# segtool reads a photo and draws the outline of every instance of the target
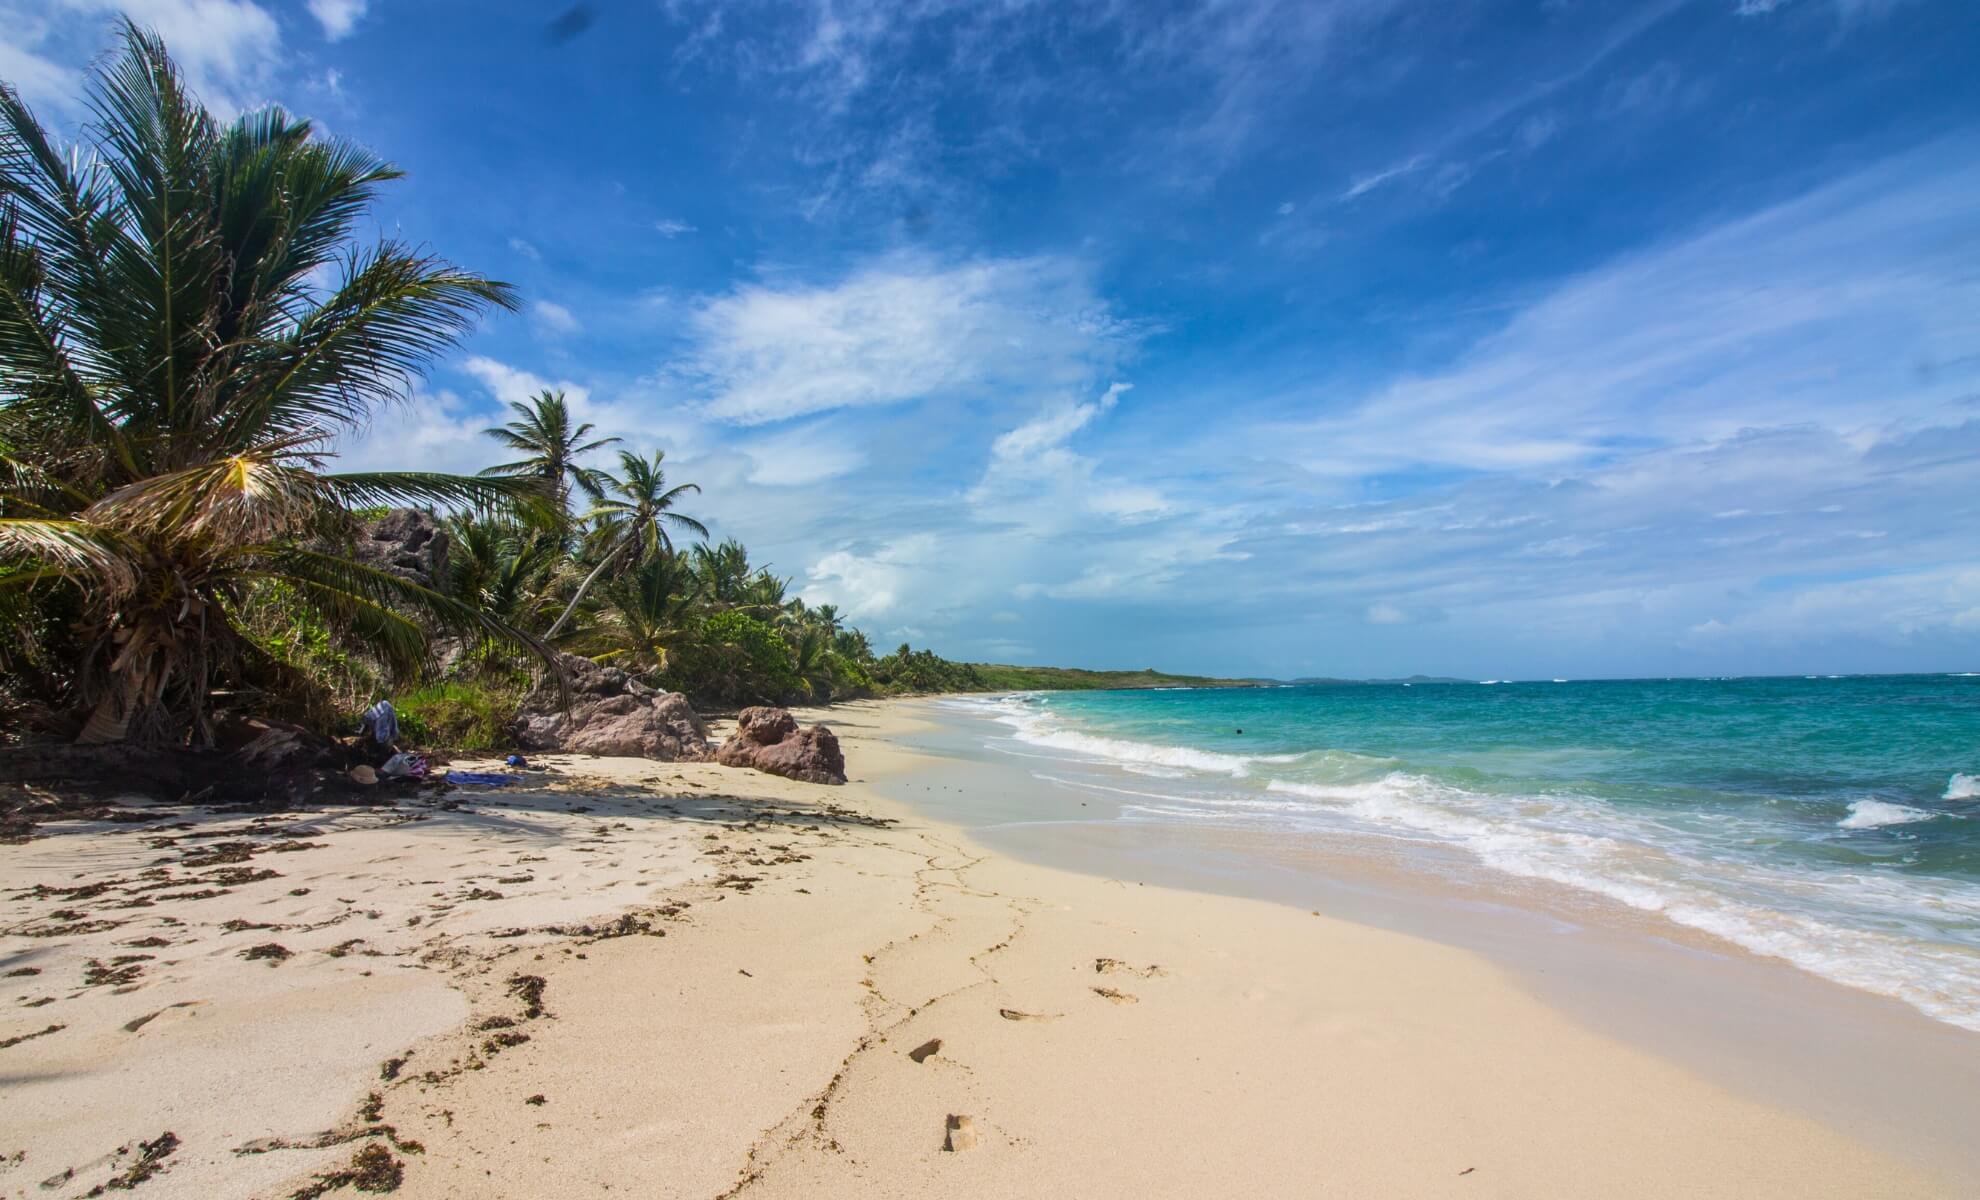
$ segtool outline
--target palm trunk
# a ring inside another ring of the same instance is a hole
[[[545,636],[546,640],[554,639],[569,620],[595,581],[607,566],[616,558],[627,542],[622,541],[611,549],[585,578],[570,603]]]

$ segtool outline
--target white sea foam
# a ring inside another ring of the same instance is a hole
[[[1255,765],[1272,763],[1283,764],[1300,761],[1301,755],[1242,755],[1183,746],[1174,746],[1089,734],[1060,726],[1038,708],[1020,703],[998,706],[999,720],[1014,727],[1016,739],[1029,745],[1074,753],[1082,756],[1110,761],[1128,770],[1174,778],[1191,771],[1225,775],[1236,779],[1248,776]]]
[[[1609,806],[1571,796],[1507,796],[1473,792],[1398,770],[1371,782],[1325,785],[1273,779],[1266,790],[1312,802],[1311,814],[1409,832],[1465,848],[1486,867],[1512,875],[1567,885],[1726,939],[1750,951],[1782,959],[1834,981],[1903,999],[1931,1016],[1980,1033],[1980,960],[1966,948],[1839,924],[1824,914],[1835,907],[1865,907],[1899,916],[1898,924],[1949,919],[1966,924],[1980,918],[1980,900],[1956,890],[1922,894],[1912,882],[1854,873],[1828,878],[1747,861],[1693,859],[1654,824],[1637,821]],[[1858,801],[1866,815],[1880,815],[1872,804],[1929,819],[1938,814],[1875,801]]]
[[[1926,810],[1872,799],[1852,802],[1848,816],[1837,822],[1838,827],[1851,830],[1873,829],[1930,820],[1940,815]]]
[[[1031,695],[969,702],[1012,730],[999,749],[1092,764],[1121,773],[1110,780],[1068,768],[1055,783],[1113,796],[1123,818],[1195,825],[1234,823],[1275,830],[1366,835],[1451,845],[1496,872],[1560,884],[1648,911],[1842,983],[1902,999],[1933,1017],[1980,1033],[1980,953],[1952,929],[1980,929],[1980,892],[1962,882],[1875,871],[1818,871],[1748,849],[1779,835],[1778,821],[1723,811],[1688,814],[1640,813],[1576,793],[1516,794],[1472,789],[1401,769],[1395,761],[1317,749],[1302,755],[1242,755],[1105,736],[1068,726],[1051,712],[1050,697]],[[1840,825],[1855,831],[1958,816],[1884,801],[1858,800]],[[1980,800],[1980,773],[1951,776],[1947,800]]]

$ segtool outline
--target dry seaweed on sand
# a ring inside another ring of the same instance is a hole
[[[293,952],[278,943],[270,942],[251,947],[240,952],[240,957],[249,961],[266,960],[273,966],[278,966],[283,961],[293,956]]]
[[[533,1019],[546,1015],[542,1000],[548,983],[542,976],[519,974],[508,980],[510,994],[521,1000],[524,1006],[523,1014],[526,1019]]]
[[[397,1190],[403,1182],[404,1164],[382,1145],[371,1143],[358,1150],[347,1167],[317,1176],[314,1182],[292,1193],[291,1200],[314,1200],[335,1189],[348,1186],[356,1191],[377,1194],[389,1193]]]
[[[166,1130],[153,1140],[138,1143],[139,1158],[121,1174],[94,1188],[85,1195],[99,1198],[108,1190],[129,1190],[146,1181],[161,1170],[163,1160],[176,1151],[180,1143],[175,1133]]]
[[[41,1030],[0,1040],[0,1049],[7,1049],[32,1039],[49,1035],[67,1028],[65,1024],[53,1024]]]

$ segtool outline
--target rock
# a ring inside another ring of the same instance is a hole
[[[349,776],[353,782],[364,785],[375,785],[379,779],[376,772],[371,766],[361,764],[350,769]]]
[[[739,714],[736,732],[716,751],[716,760],[724,765],[746,767],[801,781],[828,784],[844,784],[846,779],[844,759],[836,736],[822,724],[801,730],[789,710],[771,707],[751,707]]]
[[[951,1114],[946,1119],[947,1132],[943,1149],[949,1152],[960,1152],[975,1148],[981,1140],[972,1116]]]
[[[557,658],[569,688],[570,707],[564,709],[556,680],[548,678],[526,697],[510,730],[523,750],[535,752],[559,751],[649,758],[664,761],[705,761],[711,752],[706,727],[682,695],[655,690],[619,670],[565,653]]]
[[[427,588],[444,588],[451,538],[433,515],[419,509],[397,508],[363,524],[352,548],[358,561],[373,568],[384,570]]]

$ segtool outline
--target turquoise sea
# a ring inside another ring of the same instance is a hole
[[[1458,852],[1489,872],[1562,884],[1649,911],[1843,983],[1900,998],[1938,1018],[1980,1032],[1980,675],[1387,684],[1029,694],[947,701],[995,719],[989,749],[1017,756],[1054,784],[1108,794],[1124,820],[1238,826],[1345,844],[1375,837]]]

